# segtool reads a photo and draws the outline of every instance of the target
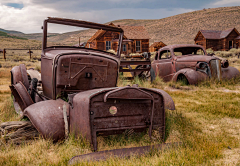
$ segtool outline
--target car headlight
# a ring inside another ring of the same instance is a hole
[[[207,68],[207,64],[204,62],[200,62],[195,66],[199,69],[203,69]]]
[[[229,64],[228,60],[223,60],[221,62],[221,66],[224,68],[226,68],[230,65]]]

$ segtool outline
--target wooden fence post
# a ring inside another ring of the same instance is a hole
[[[5,53],[6,55],[6,50],[4,48],[3,51],[3,56],[4,60],[6,60],[6,56]]]
[[[31,59],[31,50],[29,49],[30,61]]]

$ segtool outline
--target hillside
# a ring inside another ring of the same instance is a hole
[[[29,40],[27,38],[23,38],[18,36],[10,35],[8,33],[0,31],[0,36],[3,37],[11,38],[25,40]]]
[[[211,30],[222,30],[235,27],[240,32],[240,6],[235,7],[228,7],[207,9],[190,12],[169,17],[161,19],[153,20],[139,20],[127,19],[111,21],[116,25],[124,25],[137,26],[141,25],[145,27],[148,31],[151,38],[150,43],[154,42],[156,40],[162,41],[168,45],[171,44],[185,44],[190,43],[188,44],[194,43],[194,39],[198,31],[202,29]],[[87,37],[86,32],[79,34],[75,34],[80,36],[83,34]],[[90,36],[90,31],[87,31]],[[75,36],[72,33],[71,36]]]
[[[227,7],[206,9],[190,12],[169,17],[161,19],[149,20],[141,20],[127,19],[111,21],[116,25],[124,25],[137,26],[141,25],[145,27],[148,31],[151,38],[149,43],[152,43],[157,40],[158,41],[162,41],[168,45],[171,44],[189,44],[194,43],[194,39],[198,31],[202,29],[211,30],[222,30],[235,27],[240,32],[240,5],[235,7]],[[95,30],[86,30],[84,31],[78,31],[55,36],[53,37],[51,41],[56,41],[60,42],[69,43],[76,41],[78,41],[78,36],[82,36],[81,41],[85,41],[92,36],[95,32]]]
[[[24,33],[17,31],[9,30],[1,29],[0,27],[0,31],[3,32],[14,35],[19,35],[24,34]]]
[[[163,41],[166,45],[173,44],[181,44],[194,43],[194,39],[196,35],[199,30],[222,30],[235,27],[240,32],[240,5],[235,7],[227,7],[206,9],[190,12],[169,17],[161,19],[147,20],[141,20],[127,19],[111,21],[116,25],[124,25],[137,26],[141,25],[145,27],[148,31],[151,38],[149,43],[153,43],[155,41]],[[49,34],[49,40],[53,42],[60,42],[66,44],[73,45],[78,43],[79,37],[81,37],[81,42],[86,41],[97,31],[92,29],[90,30],[85,30],[65,33],[63,34]],[[42,37],[40,33],[36,34],[14,34],[22,37],[30,39],[41,40]]]
[[[222,30],[235,27],[240,32],[240,6],[235,7],[231,7],[215,8],[195,11],[177,15],[170,17],[165,18],[156,20],[119,20],[113,21],[114,24],[127,25],[140,25],[145,26],[149,33],[151,38],[150,43],[156,40],[160,40],[167,44],[167,45],[172,44],[190,43],[194,43],[194,39],[198,31],[202,29],[211,30]]]
[[[2,36],[0,36],[0,49],[9,48],[17,48],[26,49],[33,48],[37,48],[41,49],[41,41],[35,40],[25,40],[14,38]]]

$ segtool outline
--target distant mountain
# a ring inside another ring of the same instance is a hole
[[[13,35],[10,34],[10,36],[8,33],[1,31],[0,30],[0,35],[1,37],[12,38],[25,40],[29,40],[26,38],[25,38]]]
[[[150,43],[153,43],[155,41],[161,41],[168,45],[171,44],[189,44],[194,43],[194,39],[197,34],[198,30],[223,30],[235,27],[240,33],[240,6],[235,7],[230,7],[212,8],[195,11],[181,14],[161,19],[138,20],[130,19],[126,19],[111,21],[116,25],[142,26],[146,28],[149,33],[150,37]],[[60,43],[68,45],[73,45],[79,43],[79,36],[82,43],[86,41],[97,31],[92,29],[88,29],[90,30],[85,30],[65,33],[61,34],[54,33],[48,34],[49,38],[49,41],[54,42]],[[9,33],[17,33],[13,35],[30,39],[41,40],[42,38],[42,33],[30,34],[24,34],[20,32],[16,31],[9,31]]]
[[[24,34],[24,33],[17,31],[12,30],[8,30],[2,29],[0,27],[0,31],[3,32],[14,35],[19,35]]]
[[[42,33],[38,33],[26,34],[22,32],[18,31],[11,30],[7,30],[0,28],[0,32],[8,33],[6,34],[13,36],[11,35],[16,36],[17,36],[21,38],[23,38],[35,40],[40,40],[41,42],[42,38]],[[60,34],[57,33],[48,33],[49,38],[50,37],[55,36]]]

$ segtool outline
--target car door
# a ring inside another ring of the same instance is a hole
[[[161,50],[158,54],[158,56],[157,56],[152,64],[152,66],[155,72],[155,75],[157,75],[162,78],[163,78],[164,81],[170,81],[172,79],[174,72],[173,63],[173,59],[170,50],[166,49],[168,50]]]

